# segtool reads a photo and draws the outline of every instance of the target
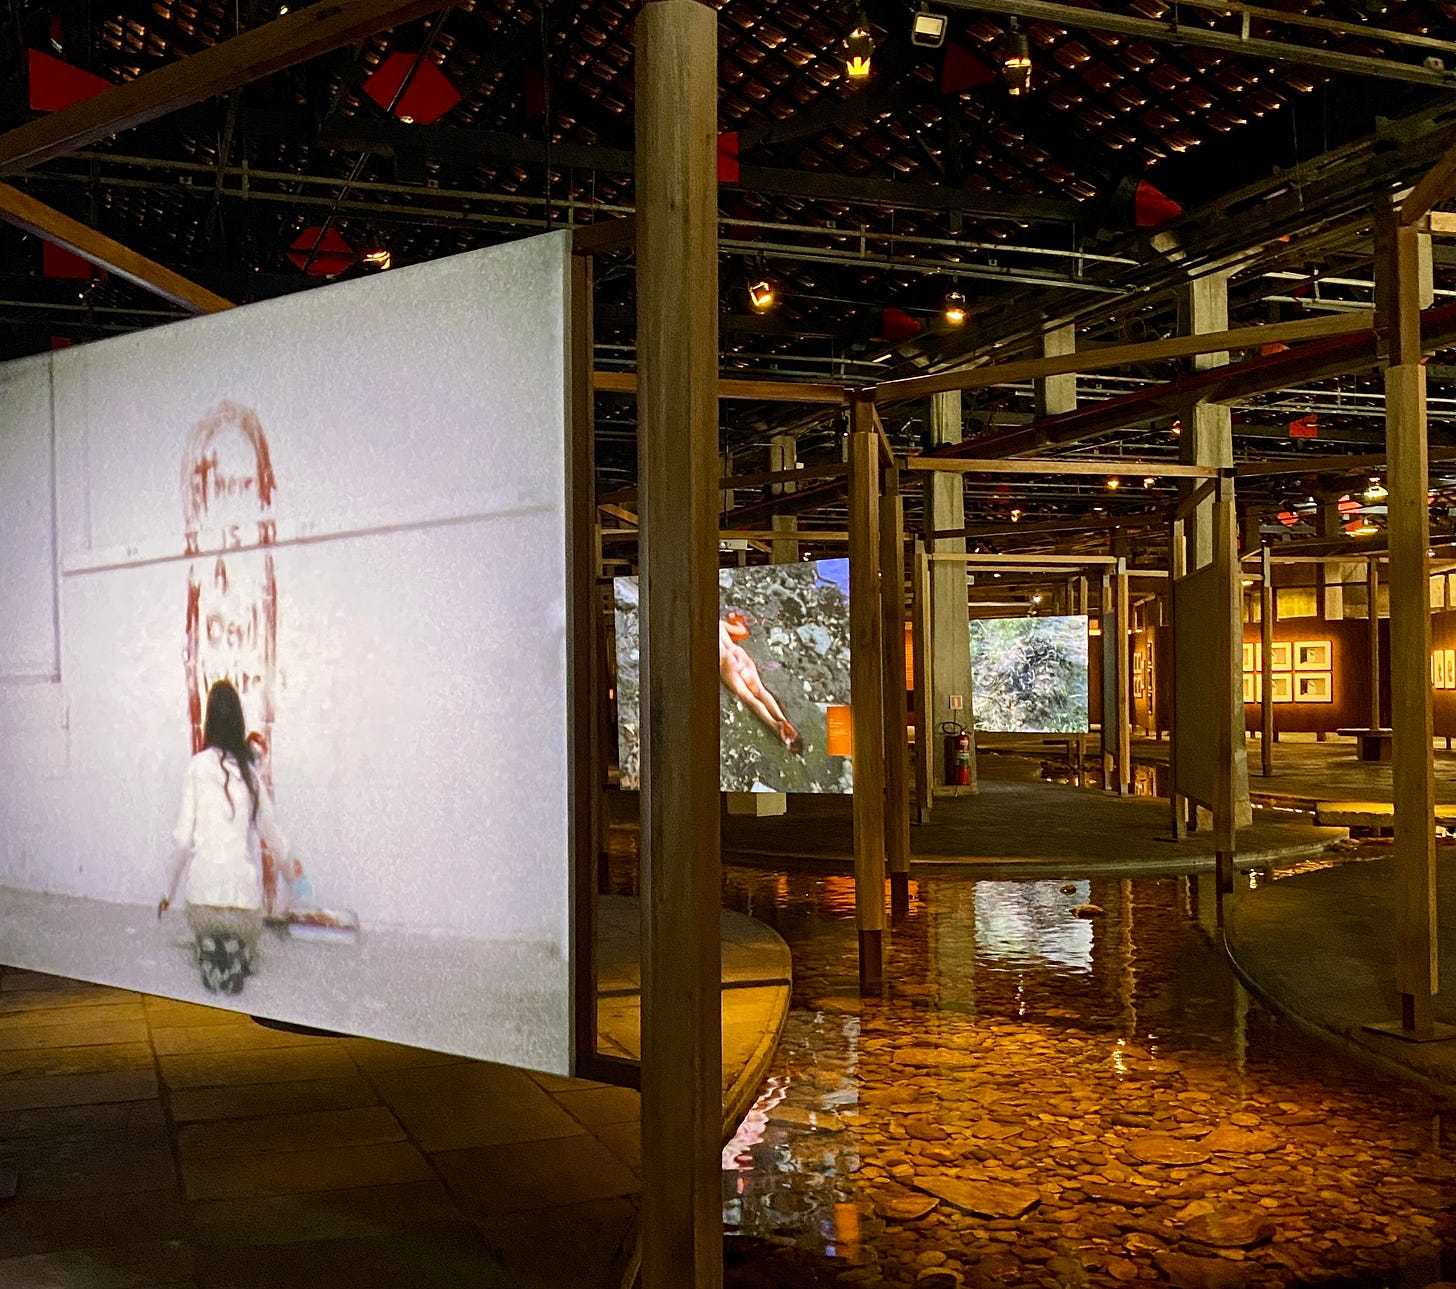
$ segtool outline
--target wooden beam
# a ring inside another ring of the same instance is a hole
[[[243,86],[440,9],[440,0],[326,0],[297,10],[69,107],[0,134],[0,175],[12,175],[189,106]]]
[[[622,218],[598,221],[588,225],[577,226],[572,229],[572,250],[574,255],[602,255],[632,248],[636,242],[636,219],[634,214]]]
[[[912,643],[915,692],[916,743],[915,748],[915,784],[918,824],[929,823],[933,802],[933,741],[936,735],[930,714],[932,661],[930,567],[924,543],[918,539],[914,546],[912,579],[913,627]]]
[[[871,410],[871,416],[873,427],[877,437],[882,466],[889,470],[893,471],[895,466],[895,455],[878,412],[872,405]],[[896,472],[897,488],[898,486],[898,473]]]
[[[1456,235],[1456,212],[1431,211],[1423,222],[1422,231],[1439,236],[1449,236]]]
[[[907,471],[939,471],[967,474],[1015,474],[1063,476],[1151,477],[1207,479],[1217,477],[1218,467],[1114,458],[1100,459],[1043,459],[1039,458],[987,459],[963,457],[947,458],[928,456],[911,456],[906,461],[904,467]]]
[[[642,1008],[642,1289],[722,1285],[721,1119],[722,1115],[719,780],[718,558],[717,257],[717,48],[716,11],[693,0],[654,0],[641,8],[636,21],[638,284],[638,348],[641,377],[639,432],[643,530],[641,676],[643,721],[641,826]]]
[[[1134,777],[1131,754],[1131,726],[1130,645],[1132,630],[1129,594],[1129,578],[1126,558],[1119,557],[1116,562],[1114,580],[1116,603],[1116,621],[1117,645],[1115,679],[1116,685],[1118,795],[1131,795]]]
[[[1082,373],[1237,349],[1255,348],[1267,344],[1326,338],[1371,330],[1375,324],[1372,312],[1332,315],[1102,348],[1005,363],[994,364],[884,382],[873,388],[876,403],[923,397],[955,389],[968,390],[1065,374]]]
[[[725,477],[720,482],[720,488],[726,490],[751,488],[780,483],[801,482],[822,478],[845,478],[848,473],[848,465],[829,463],[787,470],[775,470]]]
[[[1415,225],[1456,192],[1456,144],[1452,144],[1417,183],[1401,204],[1398,222],[1401,227],[1410,227]]]
[[[165,267],[7,184],[0,184],[0,220],[61,247],[123,279],[196,314],[215,313],[235,307],[232,302],[207,290]]]
[[[968,565],[1005,566],[1029,565],[1050,568],[1113,566],[1118,562],[1115,556],[1087,554],[1083,555],[1031,554],[1026,555],[961,553],[957,552],[940,553],[936,552],[926,557],[933,562],[957,562]]]
[[[1370,469],[1382,467],[1387,463],[1389,453],[1378,453],[1308,458],[1302,463],[1290,461],[1250,462],[1234,466],[1235,477],[1264,477],[1284,475],[1305,475],[1342,473],[1359,469]],[[1430,461],[1456,460],[1456,448],[1432,448],[1429,453]]]
[[[848,397],[845,387],[824,383],[734,379],[722,378],[717,380],[717,394],[718,398],[778,402],[822,404],[844,404]],[[594,376],[594,389],[600,393],[636,394],[638,385],[637,373],[628,371],[599,371]]]
[[[1217,480],[1208,480],[1183,498],[1174,509],[1173,516],[1173,523],[1183,523],[1208,499],[1214,494]]]
[[[850,443],[850,626],[854,788],[852,808],[856,914],[861,985],[876,990],[882,980],[885,889],[885,754],[883,712],[883,640],[880,592],[879,493],[879,447],[873,427],[873,406],[866,401],[853,404]]]

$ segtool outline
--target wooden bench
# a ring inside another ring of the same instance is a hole
[[[1393,731],[1389,729],[1343,728],[1335,731],[1337,735],[1356,738],[1357,742],[1359,760],[1387,762],[1391,760]]]

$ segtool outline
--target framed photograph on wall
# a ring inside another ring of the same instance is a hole
[[[1242,646],[1242,670],[1247,673],[1256,669],[1255,655],[1256,645],[1250,642],[1245,642]]]
[[[1444,654],[1439,650],[1434,650],[1431,656],[1430,663],[1431,684],[1433,689],[1443,689]]]
[[[1315,671],[1326,672],[1332,670],[1332,641],[1304,641],[1296,642],[1293,647],[1293,670],[1298,671]]]
[[[1304,672],[1295,674],[1295,702],[1328,703],[1333,702],[1332,685],[1332,672]]]
[[[1293,702],[1292,679],[1290,672],[1274,673],[1271,679],[1271,699],[1274,704]]]
[[[1275,672],[1292,670],[1292,643],[1287,641],[1271,643],[1271,669]]]
[[[1254,703],[1259,701],[1256,685],[1257,675],[1251,671],[1246,670],[1242,677],[1242,701],[1246,704]]]
[[[1448,649],[1443,651],[1444,666],[1443,670],[1445,683],[1443,688],[1450,689],[1456,689],[1456,650]]]

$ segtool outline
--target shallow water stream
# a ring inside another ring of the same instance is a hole
[[[1211,878],[997,882],[940,877],[912,883],[912,911],[886,934],[886,984],[878,996],[860,996],[851,879],[731,870],[725,880],[725,902],[774,925],[794,951],[794,1004],[765,1091],[724,1155],[724,1216],[728,1233],[795,1247],[833,1283],[951,1289],[958,1285],[1090,1285],[1279,1286],[1307,1283],[1422,1285],[1456,1275],[1456,1194],[1449,1127],[1456,1117],[1431,1096],[1372,1074],[1268,1012],[1239,986],[1215,941]]]

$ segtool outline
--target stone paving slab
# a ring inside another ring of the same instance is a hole
[[[0,968],[0,1161],[18,1169],[19,1196],[0,1205],[0,1289],[283,1289],[345,1284],[355,1289],[473,1285],[517,1289],[615,1289],[634,1237],[640,1172],[640,1097],[631,1090],[358,1038],[300,1035],[261,1026],[244,1014]],[[787,1015],[790,963],[780,938],[739,915],[724,914],[729,973],[751,986],[724,989],[725,1113],[736,1122],[753,1098]],[[624,988],[603,1002],[605,1048],[622,1051],[637,1044],[636,905],[608,897],[615,928],[606,963]]]
[[[1444,1090],[1456,1090],[1456,1041],[1413,1043],[1369,1032],[1363,1026],[1399,1019],[1395,981],[1394,859],[1382,857],[1301,873],[1240,893],[1225,914],[1225,939],[1234,963],[1251,987],[1298,1022],[1393,1072],[1423,1080]],[[1438,950],[1441,979],[1456,979],[1456,867],[1444,848],[1437,862]],[[1435,996],[1436,1019],[1456,1025],[1456,994],[1444,990]]]

